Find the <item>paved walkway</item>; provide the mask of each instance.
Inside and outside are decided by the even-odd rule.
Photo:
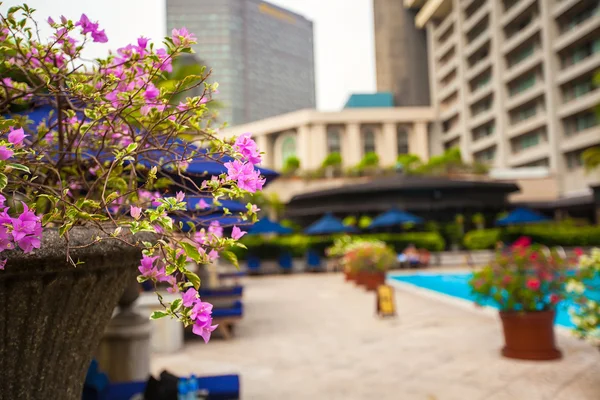
[[[375,303],[374,295],[344,282],[341,274],[306,274],[248,279],[245,291],[245,319],[238,326],[235,339],[228,341],[216,339],[205,345],[199,341],[189,342],[181,353],[153,356],[153,372],[158,373],[164,368],[177,374],[214,374],[237,373],[241,374],[242,396],[244,400],[294,399],[444,400],[600,400],[600,352],[591,346],[572,338],[559,335],[559,343],[564,355],[564,360],[553,362],[519,362],[501,358],[498,351],[502,341],[498,321],[491,316],[402,290],[395,292],[399,317],[392,320],[382,320],[374,317]]]

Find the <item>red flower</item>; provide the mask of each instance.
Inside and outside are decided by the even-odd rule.
[[[527,282],[526,283],[527,288],[528,288],[535,291],[539,290],[541,285],[540,280],[536,278],[528,278]]]
[[[532,252],[530,255],[530,261],[534,262],[539,258],[539,254],[536,252]]]
[[[530,246],[531,244],[531,240],[529,237],[523,236],[522,236],[514,242],[512,246],[514,248],[512,249],[521,248],[526,248]]]
[[[578,247],[574,249],[574,253],[578,256],[576,257],[581,257],[584,253],[583,249],[582,249]]]
[[[554,293],[552,293],[549,298],[551,304],[556,304],[561,300],[560,296]]]
[[[509,275],[505,275],[502,280],[502,284],[505,285],[507,285],[511,283],[512,279],[513,278]]]

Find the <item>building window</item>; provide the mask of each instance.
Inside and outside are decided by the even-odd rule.
[[[281,149],[282,161],[284,165],[289,158],[297,156],[296,145],[296,137],[289,135],[283,139]]]
[[[494,133],[495,129],[495,125],[496,124],[492,123],[491,124],[487,124],[479,127],[473,130],[472,134],[473,138],[473,141],[477,141],[486,137],[490,136]]]
[[[589,19],[600,14],[600,5],[597,1],[595,4],[592,4],[588,7],[572,15],[562,23],[560,25],[560,29],[561,33],[565,33],[572,30]]]
[[[537,114],[537,108],[535,104],[532,105],[521,109],[516,111],[513,115],[512,122],[513,124],[518,123],[533,117]]]
[[[472,106],[472,116],[476,116],[490,109],[492,105],[492,101],[491,96],[487,98],[478,102]]]
[[[364,131],[363,136],[363,150],[364,154],[366,154],[371,153],[376,151],[375,146],[375,133],[370,129],[368,129]]]
[[[541,141],[541,132],[533,132],[521,136],[515,139],[513,143],[513,152],[519,152],[538,145]]]
[[[474,154],[474,158],[476,162],[481,163],[489,164],[493,162],[495,158],[496,152],[496,147],[494,146]]]
[[[598,125],[598,118],[594,110],[588,110],[569,118],[564,121],[564,126],[566,135],[572,135],[596,126]]]
[[[341,146],[340,133],[338,129],[336,128],[330,128],[327,132],[327,146],[328,154],[335,153],[341,153]]]
[[[568,84],[563,87],[563,99],[565,103],[581,97],[599,88],[599,84],[594,80],[593,76],[589,76],[576,82],[572,82]]]
[[[467,36],[467,43],[469,44],[473,42],[488,29],[488,23],[489,17],[487,16],[466,34],[466,38]]]
[[[473,80],[472,87],[472,92],[474,92],[481,88],[485,87],[486,86],[490,83],[491,79],[491,74],[492,73],[488,72]]]
[[[408,154],[409,152],[408,139],[408,134],[404,128],[400,127],[399,127],[397,131],[397,153],[398,155],[403,154]]]
[[[445,143],[444,144],[444,150],[448,150],[453,148],[460,147],[460,137],[458,137]]]
[[[536,74],[537,73],[533,72],[520,79],[514,84],[510,87],[510,96],[514,96],[525,91],[530,88],[534,86],[536,82]]]
[[[535,45],[533,42],[518,50],[508,57],[508,64],[509,68],[513,67],[520,63],[535,53]]]
[[[520,168],[543,167],[549,167],[549,159],[547,158],[542,158],[542,159],[531,162],[524,164],[516,166],[516,168]]]
[[[580,46],[561,55],[561,65],[563,69],[575,64],[595,54],[600,53],[600,38],[596,38]]]
[[[580,149],[582,150],[573,151],[565,154],[566,163],[569,170],[577,169],[583,167],[582,153],[587,149]]]

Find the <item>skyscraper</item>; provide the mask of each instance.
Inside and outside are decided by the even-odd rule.
[[[406,0],[402,3],[416,12],[415,25],[427,30],[432,103],[437,115],[431,142],[440,145],[441,149],[459,146],[466,160],[489,164],[498,168],[545,167],[556,176],[559,193],[564,196],[590,193],[589,184],[600,184],[600,171],[585,172],[580,154],[588,148],[600,145],[600,121],[594,110],[600,102],[600,85],[593,79],[600,66],[600,0],[571,0],[565,1],[527,0]]]
[[[408,106],[424,106],[429,105],[429,92],[427,46],[426,34],[424,30],[416,29],[414,22],[415,12],[404,8],[402,0],[374,0],[374,19],[377,91],[393,93],[395,106],[399,107]]]
[[[249,122],[305,108],[315,108],[314,50],[313,45],[313,25],[311,21],[299,15],[269,3],[257,0],[167,0],[167,27],[169,31],[174,28],[185,27],[197,36],[199,42],[193,47],[199,58],[206,62],[213,71],[211,80],[219,82],[219,94],[217,98],[224,106],[220,113],[220,120],[233,125]]]

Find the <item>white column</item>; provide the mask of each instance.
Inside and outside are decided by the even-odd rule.
[[[297,156],[300,161],[300,170],[307,170],[311,169],[312,162],[311,155],[311,143],[310,139],[311,129],[309,125],[302,125],[297,128],[296,142],[297,150]]]
[[[380,163],[382,167],[395,166],[398,154],[397,153],[397,124],[394,122],[385,122],[376,138],[376,144],[377,152],[380,158]]]
[[[308,169],[316,169],[320,167],[327,156],[327,128],[325,124],[313,124],[311,130],[310,136],[311,152],[311,167]]]
[[[409,152],[410,153],[418,155],[423,161],[427,161],[429,158],[429,144],[428,135],[427,122],[415,122],[409,134],[408,140]]]
[[[342,142],[342,155],[344,167],[350,167],[354,166],[360,162],[363,157],[360,124],[356,123],[350,123],[346,124]]]

